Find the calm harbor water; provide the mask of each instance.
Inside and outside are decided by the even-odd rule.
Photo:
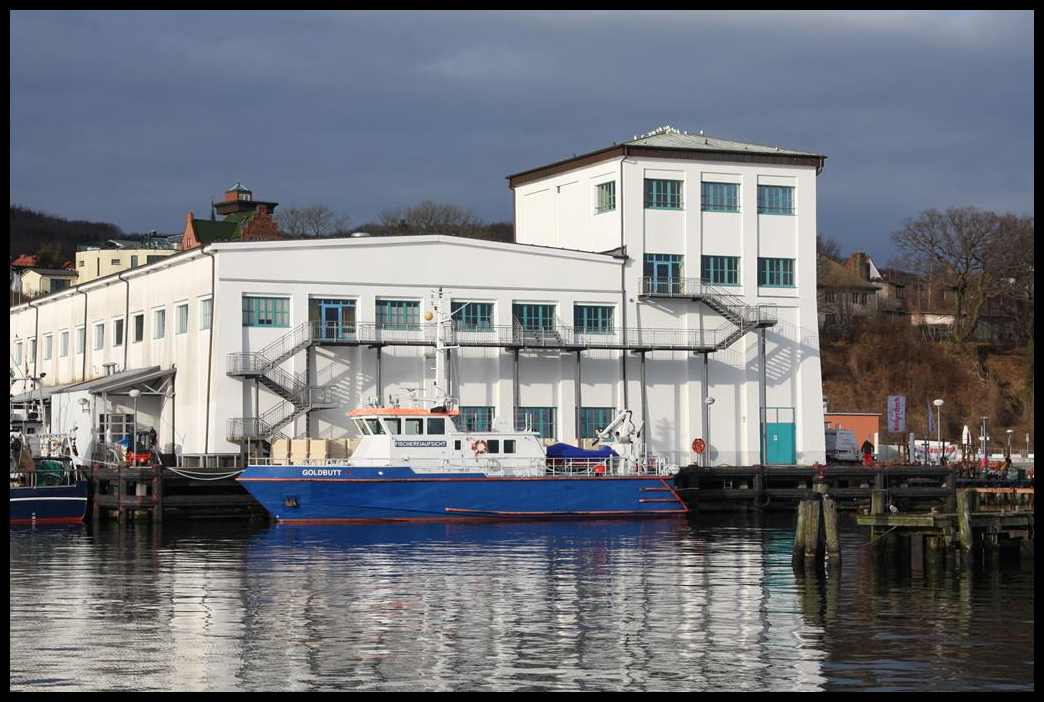
[[[1033,690],[1034,571],[1032,559],[1003,563],[999,569],[955,568],[947,561],[916,568],[875,565],[864,530],[845,524],[841,577],[796,573],[790,563],[793,515],[766,517],[702,515],[689,523],[683,520],[294,527],[219,522],[153,525],[10,529],[11,690],[20,690],[931,690]]]

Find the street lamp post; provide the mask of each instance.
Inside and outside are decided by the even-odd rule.
[[[129,394],[133,401],[133,422],[130,446],[130,451],[136,455],[137,451],[137,429],[138,425],[137,406],[137,401],[141,394],[141,390],[135,389],[130,390]]]
[[[939,463],[941,464],[943,459],[944,451],[941,439],[941,408],[945,401],[941,399],[935,399],[933,402],[937,410],[937,441],[939,445],[939,449],[940,453],[939,458]]]
[[[1006,455],[1010,460],[1012,449],[1012,439],[1014,431],[1013,429],[1006,430],[1007,436],[1007,451]]]

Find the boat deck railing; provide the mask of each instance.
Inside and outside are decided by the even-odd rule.
[[[678,466],[658,456],[635,461],[623,457],[564,459],[492,457],[487,455],[474,460],[443,458],[405,459],[398,460],[354,458],[288,460],[284,459],[250,459],[251,466],[365,467],[369,468],[392,467],[408,467],[420,474],[459,474],[482,473],[489,476],[506,477],[529,477],[564,476],[587,477],[618,476],[669,476],[677,472]]]

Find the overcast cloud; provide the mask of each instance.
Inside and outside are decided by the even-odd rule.
[[[820,232],[840,243],[843,251],[866,250],[885,261],[894,254],[889,233],[926,208],[962,205],[1033,215],[1033,12],[553,12],[547,13],[243,12],[11,12],[11,202],[68,218],[113,222],[128,232],[181,232],[186,211],[209,217],[209,202],[238,180],[253,189],[256,197],[286,206],[326,203],[357,225],[375,219],[382,209],[433,199],[465,206],[487,221],[511,221],[511,194],[504,176],[626,140],[665,124],[711,135],[821,153],[828,157],[818,183]]]

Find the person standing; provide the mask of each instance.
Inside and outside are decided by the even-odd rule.
[[[872,464],[872,456],[874,448],[868,436],[861,447],[861,449],[863,456],[863,465],[869,468]]]

